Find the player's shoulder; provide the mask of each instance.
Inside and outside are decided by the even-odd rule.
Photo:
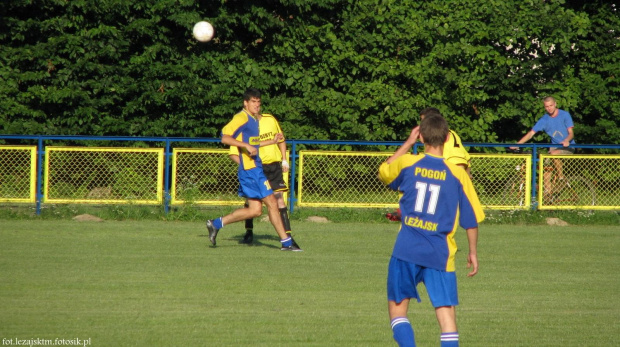
[[[403,167],[414,165],[427,156],[426,154],[414,154],[408,153],[403,155],[396,159],[396,160],[402,168]]]
[[[262,114],[262,116],[261,120],[265,120],[270,121],[277,122],[277,120],[275,116],[271,114]]]
[[[233,119],[248,119],[249,117],[249,115],[243,110],[241,110],[233,115]]]
[[[457,132],[451,129],[449,129],[450,134],[455,137],[455,138],[460,140],[460,137]]]

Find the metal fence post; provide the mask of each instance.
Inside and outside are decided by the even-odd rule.
[[[288,200],[289,213],[293,213],[294,209],[295,194],[295,190],[296,180],[295,181],[296,173],[296,160],[297,156],[296,143],[295,141],[290,141],[292,144],[291,154],[290,173],[291,179],[289,187],[289,202]]]
[[[170,197],[170,172],[171,174],[170,165],[170,156],[172,155],[170,149],[170,140],[166,138],[165,143],[165,156],[164,179],[164,211],[166,215],[169,213]]]
[[[533,165],[531,172],[532,172],[531,193],[532,194],[531,201],[532,201],[531,208],[532,210],[536,210],[538,205],[538,200],[536,199],[537,195],[537,185],[536,187],[537,179],[537,168],[538,164],[537,147],[535,144],[532,149],[532,167]]]
[[[41,214],[42,186],[43,182],[42,173],[42,163],[44,156],[43,138],[40,136],[38,137],[37,160],[37,168],[36,201],[36,214],[39,215]]]

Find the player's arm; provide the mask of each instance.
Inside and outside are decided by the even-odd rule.
[[[282,159],[281,166],[282,164],[282,171],[284,172],[288,172],[290,168],[289,164],[286,158],[287,158],[286,153],[287,145],[286,147],[286,143],[284,140],[278,143],[278,145],[279,149],[281,153]]]
[[[386,162],[389,164],[397,158],[405,154],[410,153],[411,150],[415,144],[419,136],[419,126],[418,126],[414,128],[413,128],[408,138],[397,150],[390,158],[388,158]]]
[[[284,140],[284,137],[282,133],[276,133],[273,139],[266,140],[262,141],[260,141],[259,146],[259,147],[263,147],[276,144],[279,142]]]
[[[466,229],[467,236],[469,245],[469,251],[467,259],[467,268],[472,270],[466,275],[469,277],[473,277],[478,273],[478,269],[479,265],[478,264],[477,251],[478,231],[478,227],[473,227],[475,228],[470,228]]]
[[[531,130],[523,136],[517,143],[520,144],[526,143],[528,141],[534,136],[536,132],[533,130]],[[510,149],[515,150],[519,149],[517,148],[519,147],[510,147]]]
[[[226,145],[230,146],[234,146],[241,147],[245,148],[250,156],[255,156],[257,153],[257,149],[253,146],[247,143],[242,142],[237,140],[233,137],[231,135],[223,134],[222,137],[221,142]]]

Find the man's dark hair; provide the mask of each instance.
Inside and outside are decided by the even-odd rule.
[[[440,111],[436,108],[432,107],[428,107],[420,111],[420,116],[424,116],[424,117],[432,115],[437,115],[441,116],[441,115]]]
[[[248,101],[252,98],[256,98],[261,99],[261,91],[255,88],[249,88],[244,92],[243,97],[243,99],[244,101]]]
[[[420,125],[420,133],[423,139],[425,145],[435,147],[442,146],[446,141],[449,131],[448,125],[446,120],[439,114],[426,114]]]

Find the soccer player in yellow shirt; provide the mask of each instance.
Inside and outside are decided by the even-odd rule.
[[[270,221],[279,237],[282,251],[302,251],[293,245],[292,237],[286,233],[278,208],[277,202],[272,188],[264,173],[262,163],[258,151],[260,146],[273,144],[283,139],[283,135],[279,133],[267,141],[261,141],[258,120],[261,108],[261,91],[250,87],[243,95],[243,109],[233,116],[232,120],[222,129],[222,143],[229,146],[237,146],[240,156],[240,161],[238,169],[239,195],[246,198],[248,202],[248,207],[238,209],[227,215],[206,221],[210,242],[215,246],[218,233],[220,229],[229,224],[250,218],[254,218],[262,215],[262,203],[267,206]]]
[[[286,143],[284,137],[282,139],[273,144],[262,146],[259,149],[259,156],[263,165],[263,170],[273,190],[277,201],[278,207],[286,233],[291,235],[291,228],[286,203],[283,194],[289,190],[284,178],[283,174],[289,172],[289,164],[286,158]],[[259,132],[261,141],[267,141],[275,138],[277,134],[283,134],[280,126],[276,118],[270,114],[258,114],[257,118],[259,122]],[[250,244],[253,242],[253,218],[245,220],[246,233],[241,243]],[[237,147],[231,145],[229,153],[229,157],[238,164],[240,163]],[[299,248],[293,238],[293,245]]]

